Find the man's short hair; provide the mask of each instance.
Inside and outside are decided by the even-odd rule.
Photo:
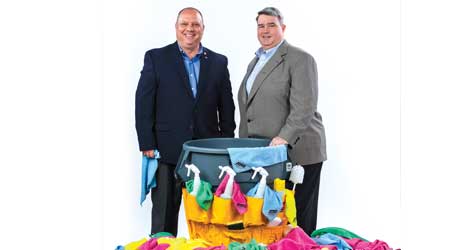
[[[273,7],[267,7],[258,12],[256,19],[257,22],[260,15],[265,15],[277,17],[281,25],[282,23],[283,25],[283,16],[281,12],[277,8]]]
[[[182,12],[186,10],[193,10],[200,14],[202,20],[202,24],[204,24],[203,17],[202,13],[197,9],[193,7],[188,7],[181,9],[178,13],[177,17],[176,22],[178,22],[178,20]]]

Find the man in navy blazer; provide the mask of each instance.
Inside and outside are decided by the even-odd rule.
[[[151,191],[152,204],[152,223],[151,233],[164,232],[169,232],[176,236],[177,232],[178,213],[181,201],[181,183],[174,179],[174,170],[184,142],[189,140],[196,139],[218,137],[234,137],[235,124],[234,115],[235,109],[227,64],[227,58],[202,46],[201,41],[204,29],[203,18],[199,10],[190,7],[180,10],[175,26],[177,41],[163,48],[153,49],[146,52],[143,70],[137,87],[135,109],[136,127],[140,149],[146,157],[154,157],[154,150],[158,150],[160,154],[156,175],[157,187]]]

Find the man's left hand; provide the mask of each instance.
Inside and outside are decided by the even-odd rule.
[[[274,137],[271,142],[269,146],[272,146],[285,145],[289,143],[284,139],[278,136],[276,137]]]

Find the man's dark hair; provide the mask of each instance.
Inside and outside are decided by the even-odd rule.
[[[273,7],[267,7],[258,12],[256,19],[257,22],[260,15],[265,15],[277,17],[281,25],[283,24],[283,16],[282,14],[277,8]]]

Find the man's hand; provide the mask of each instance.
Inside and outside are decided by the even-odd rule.
[[[153,158],[154,158],[154,150],[148,150],[146,151],[141,152],[144,154],[142,155],[145,155],[146,157]]]
[[[271,142],[269,146],[275,146],[288,144],[288,142],[284,139],[280,137],[276,136],[278,137],[274,137]]]

